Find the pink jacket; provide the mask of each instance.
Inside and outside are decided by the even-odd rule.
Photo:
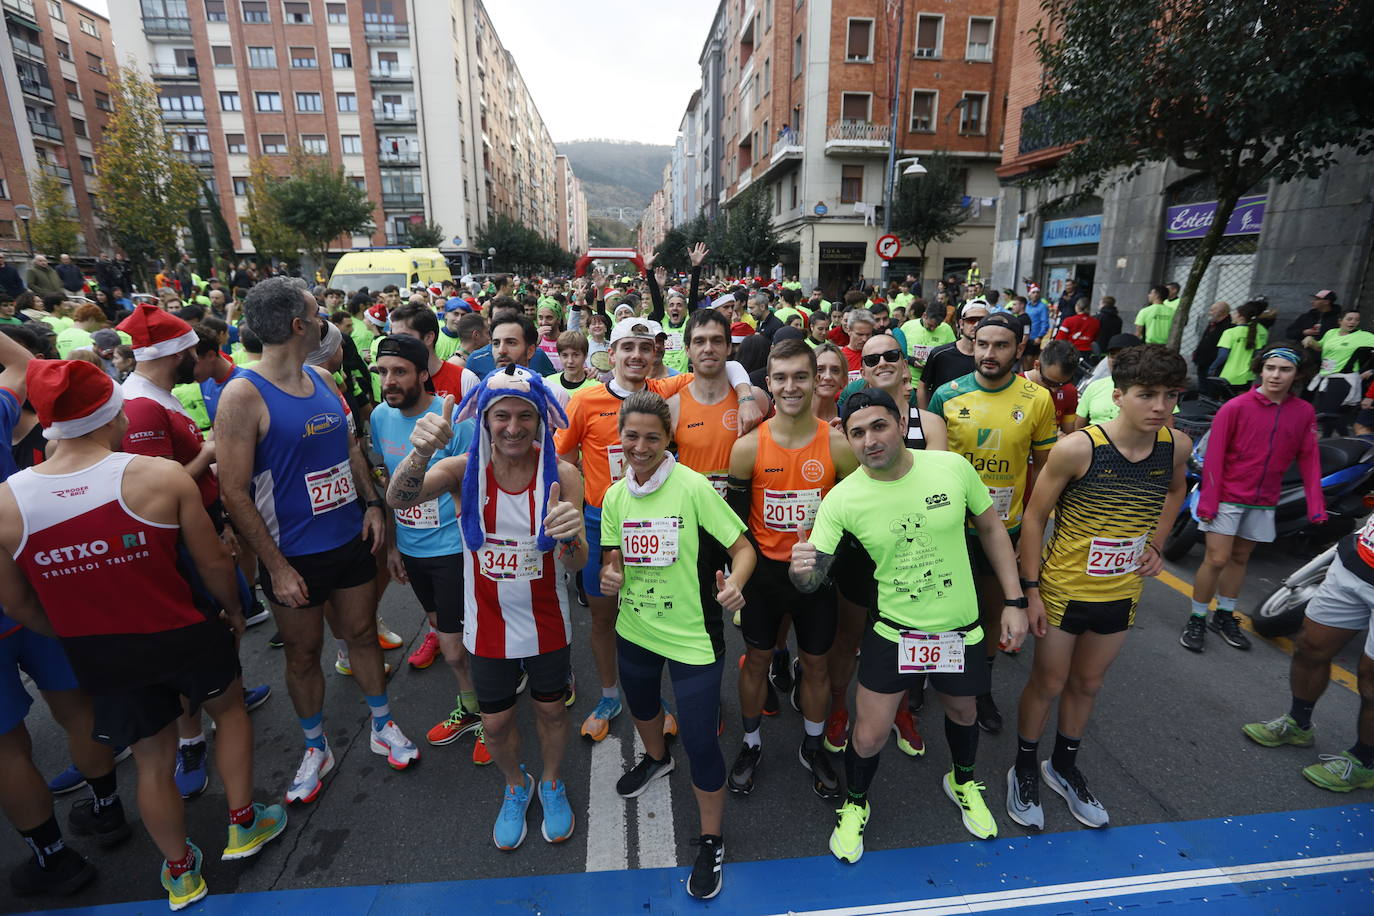
[[[1318,522],[1326,519],[1314,408],[1308,403],[1293,394],[1277,405],[1255,387],[1223,404],[1213,422],[1204,464],[1198,516],[1208,519],[1215,517],[1220,502],[1267,507],[1276,506],[1281,490],[1281,478],[1296,458],[1302,475],[1310,519]]]

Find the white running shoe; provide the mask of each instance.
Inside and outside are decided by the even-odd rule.
[[[407,768],[411,764],[419,759],[419,749],[404,736],[394,721],[389,719],[382,730],[370,729],[370,748],[374,753],[387,757],[389,765],[398,770]]]
[[[285,799],[287,803],[309,803],[315,800],[322,788],[322,780],[334,768],[335,760],[327,744],[323,751],[313,747],[307,747],[301,763],[286,793]]]

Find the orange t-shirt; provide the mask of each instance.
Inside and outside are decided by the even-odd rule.
[[[582,472],[585,480],[585,503],[599,509],[609,486],[624,476],[624,461],[620,443],[618,419],[623,399],[612,392],[606,383],[578,391],[569,402],[567,410],[569,426],[556,432],[554,446],[561,457],[580,448]],[[647,380],[647,388],[666,399],[684,388],[694,377],[690,372],[674,376]]]
[[[829,424],[817,418],[815,435],[808,444],[796,449],[783,448],[771,437],[771,422],[759,426],[758,448],[753,468],[749,530],[760,551],[769,558],[785,562],[790,560],[798,529],[809,529],[814,523],[820,500],[835,485],[837,476],[830,448]]]
[[[677,458],[683,464],[707,477],[722,497],[726,495],[731,452],[738,435],[738,396],[732,388],[718,403],[702,404],[691,395],[690,387],[685,387],[678,393],[679,403],[678,425],[674,435],[677,446]]]

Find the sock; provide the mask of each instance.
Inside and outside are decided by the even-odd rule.
[[[87,777],[87,782],[92,791],[94,802],[94,810],[98,813],[101,808],[112,806],[118,799],[116,788],[116,771],[112,768],[110,772],[100,777]]]
[[[825,725],[824,721],[814,721],[804,718],[804,728],[806,736],[815,737],[819,737],[823,735]]]
[[[1291,702],[1289,714],[1299,728],[1306,730],[1311,728],[1311,716],[1315,706],[1315,702],[1309,702],[1293,697]]]
[[[1216,599],[1217,609],[1220,612],[1231,613],[1235,611],[1238,598],[1234,597],[1227,597],[1219,594]]]
[[[946,715],[945,720],[945,733],[953,764],[953,781],[959,784],[967,783],[973,779],[979,735],[979,730],[976,723],[965,726],[956,723]]]
[[[428,635],[434,635],[437,639],[438,633],[433,625],[428,625]]]
[[[866,796],[877,769],[879,760],[879,754],[868,757],[860,757],[854,748],[854,743],[851,739],[844,753],[844,765],[848,800],[861,805],[866,803]]]
[[[1015,767],[1018,774],[1035,774],[1037,766],[1038,741],[1031,741],[1022,737],[1018,733],[1018,743]]]
[[[458,698],[460,704],[464,710],[470,713],[479,713],[479,704],[476,691],[460,691]]]
[[[167,864],[171,877],[175,879],[194,869],[195,859],[195,855],[188,845],[185,855],[181,860],[176,862],[168,861]]]
[[[41,824],[31,830],[19,832],[33,854],[39,867],[46,870],[55,864],[54,860],[67,851],[56,818],[55,814]]]
[[[1067,774],[1076,768],[1076,755],[1079,749],[1081,738],[1070,738],[1057,731],[1051,762],[1053,769],[1062,776]]]
[[[322,723],[322,712],[308,718],[303,718],[299,720],[305,736],[305,743],[307,748],[313,747],[322,750],[326,750],[326,743],[323,732]]]
[[[1361,766],[1368,768],[1374,768],[1374,745],[1365,744],[1358,741],[1350,748],[1349,753],[1360,761]]]
[[[387,694],[378,695],[365,697],[367,703],[370,708],[372,717],[372,724],[374,731],[382,731],[390,717],[389,703]]]
[[[190,739],[179,738],[178,743],[179,748],[185,747],[205,742],[205,738],[203,732],[195,737]]]
[[[254,806],[250,801],[250,804],[240,809],[230,809],[229,814],[229,820],[231,825],[237,825],[245,827],[252,826],[255,820],[255,811]]]
[[[619,698],[619,694],[618,685],[614,685],[610,687],[602,687],[601,692],[602,697],[605,698],[614,700]]]
[[[742,716],[741,719],[744,735],[744,743],[751,748],[759,747],[761,743],[759,731],[760,730],[761,716],[756,716],[748,717]]]
[[[1191,615],[1197,617],[1206,617],[1208,610],[1208,606],[1209,602],[1193,599],[1191,602]]]

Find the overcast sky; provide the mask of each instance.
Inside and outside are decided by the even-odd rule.
[[[691,93],[699,84],[698,58],[717,5],[716,0],[675,0],[671,3],[640,0],[599,0],[594,4],[569,0],[486,0],[485,5],[504,45],[511,51],[555,142],[602,137],[671,145]],[[84,6],[108,16],[107,0],[85,0]]]

